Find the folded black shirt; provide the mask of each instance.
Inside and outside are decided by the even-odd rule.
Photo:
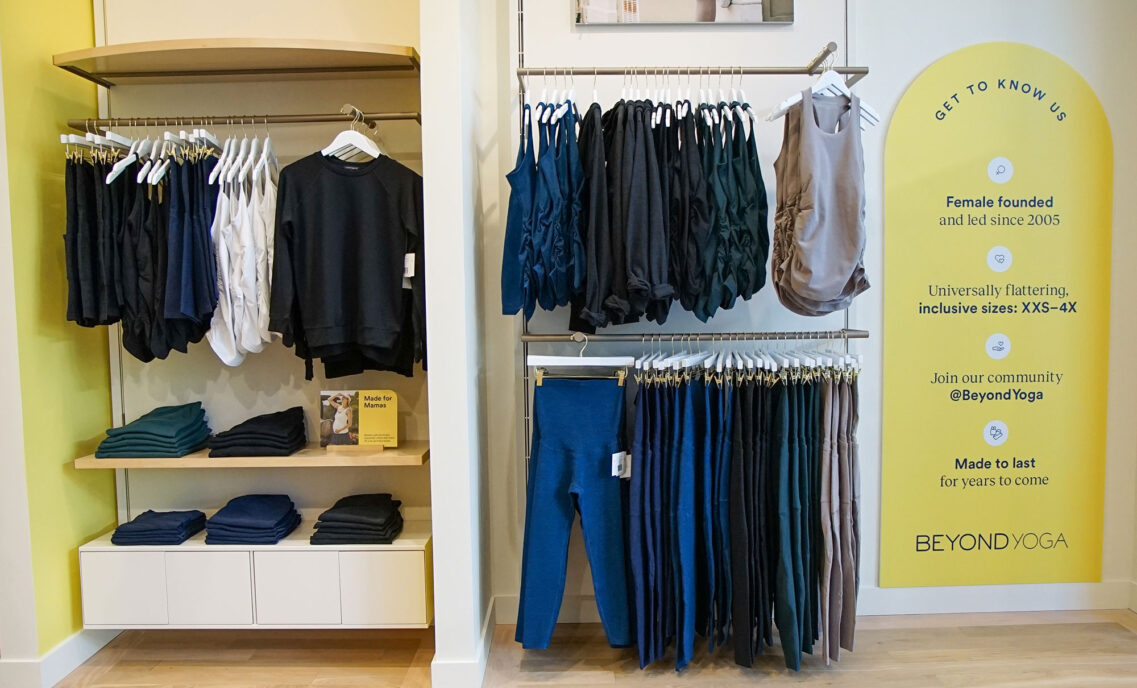
[[[381,527],[386,524],[393,515],[397,514],[401,501],[392,499],[391,493],[380,493],[378,494],[365,494],[348,496],[338,500],[332,508],[322,513],[319,517],[319,521],[326,522],[334,522],[351,523]]]
[[[269,437],[289,437],[298,429],[303,432],[305,425],[303,407],[297,406],[286,410],[252,417],[225,431],[217,434],[218,440],[229,436],[252,435],[263,435]]]

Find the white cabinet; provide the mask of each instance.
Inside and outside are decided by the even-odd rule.
[[[205,545],[202,533],[177,546],[114,546],[109,534],[79,547],[84,626],[90,628],[423,628],[432,623],[432,546],[429,520],[406,520],[401,536],[391,545],[314,546],[308,543],[311,527],[293,533],[276,545]]]
[[[170,625],[249,625],[253,623],[252,575],[249,552],[165,552],[167,605]]]
[[[269,625],[333,625],[341,623],[339,563],[339,552],[334,551],[254,552],[254,566],[256,585],[257,623]]]
[[[122,552],[80,552],[80,568],[84,625],[124,627],[135,625],[168,624],[165,566],[165,553],[148,551],[142,552],[126,551]]]
[[[413,551],[391,552],[345,552],[339,553],[339,568],[343,623],[347,625],[423,625],[430,623],[426,586],[425,553]]]

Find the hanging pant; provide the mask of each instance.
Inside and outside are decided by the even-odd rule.
[[[616,647],[631,645],[628,585],[621,479],[611,476],[611,454],[621,450],[625,390],[613,380],[547,379],[535,389],[534,428],[530,462],[519,612],[515,639],[527,649],[545,649],[549,645],[563,597],[570,530],[577,511],[580,515],[586,550],[590,564],[600,616],[610,644]]]

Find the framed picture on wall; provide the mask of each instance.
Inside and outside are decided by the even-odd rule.
[[[573,0],[575,7],[576,24],[583,25],[650,24],[791,24],[794,19],[794,0]]]

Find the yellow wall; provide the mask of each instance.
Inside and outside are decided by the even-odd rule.
[[[115,523],[114,477],[110,471],[76,471],[69,466],[74,457],[92,451],[111,418],[106,328],[86,330],[65,321],[67,288],[62,239],[65,223],[63,180],[64,158],[58,138],[68,117],[93,117],[97,108],[95,87],[51,65],[51,54],[93,46],[92,3],[63,0],[0,3],[0,59],[2,63],[17,314],[17,325],[39,650],[42,655],[81,627],[77,546]]]

